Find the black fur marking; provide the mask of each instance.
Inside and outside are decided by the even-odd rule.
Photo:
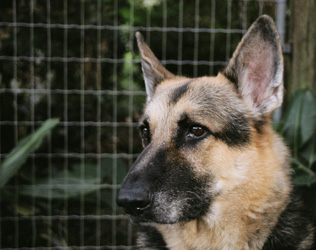
[[[170,248],[167,248],[166,244],[162,236],[154,227],[148,226],[141,226],[139,229],[139,243],[138,241],[139,247],[147,249],[156,250],[167,250]]]
[[[237,114],[234,116],[230,117],[230,121],[226,123],[223,130],[222,131],[213,133],[214,136],[219,139],[225,142],[228,146],[233,147],[241,147],[247,145],[250,141],[250,128],[248,120],[241,114]]]
[[[190,80],[186,82],[186,83],[179,87],[175,89],[173,93],[172,94],[170,103],[173,104],[177,103],[182,96],[186,93],[190,84],[193,80]]]
[[[178,123],[178,128],[173,139],[177,148],[185,146],[194,146],[200,141],[207,137],[207,136],[212,135],[217,139],[221,140],[229,146],[234,147],[241,147],[247,145],[250,141],[250,128],[248,120],[241,114],[237,114],[229,118],[230,119],[225,125],[221,132],[216,132],[210,130],[210,129],[202,125],[201,126],[205,128],[206,133],[202,137],[194,139],[188,139],[187,134],[191,124],[196,124],[192,119],[190,119],[188,115],[184,113],[180,119]]]
[[[182,211],[177,221],[168,221],[168,211],[164,211],[162,215],[162,220],[165,220],[165,223],[173,223],[181,221],[188,221],[205,214],[209,206],[210,197],[196,197],[190,193],[197,193],[202,196],[205,192],[204,188],[210,181],[210,180],[201,176],[196,176],[186,159],[180,157],[175,148],[161,148],[150,161],[146,175],[151,178],[150,182],[155,184],[154,190],[151,191],[155,193],[160,191],[168,193],[169,198],[168,203],[178,199],[189,201],[191,203],[186,203],[181,206]],[[155,173],[151,172],[151,169],[155,169]],[[157,200],[158,206],[161,201]],[[182,195],[186,196],[181,198]],[[163,218],[165,215],[167,218]]]
[[[178,123],[178,127],[174,137],[173,140],[176,146],[176,148],[180,148],[184,146],[193,146],[197,144],[197,143],[211,134],[210,130],[208,129],[204,126],[200,124],[195,123],[194,121],[190,119],[186,113],[183,113]],[[193,124],[196,125],[203,127],[205,131],[204,135],[200,137],[196,138],[192,138],[188,136],[189,130]]]
[[[130,197],[135,193],[141,193],[143,197],[152,197],[152,203],[149,209],[133,213],[131,218],[135,223],[152,222],[167,224],[171,224],[183,221],[188,221],[200,217],[206,213],[210,203],[210,198],[206,193],[205,189],[210,182],[209,177],[203,176],[196,176],[186,159],[180,157],[175,148],[161,148],[156,151],[151,145],[148,145],[139,157],[124,180],[120,191],[119,198],[121,193],[126,197]],[[170,217],[170,204],[177,201],[174,208],[177,214]],[[135,202],[131,201],[125,206],[129,206]],[[134,210],[130,206],[127,212]],[[163,200],[161,200],[161,195],[163,195]],[[124,206],[126,204],[118,202]]]
[[[267,122],[267,118],[263,116],[258,119],[253,120],[254,128],[255,126],[256,131],[260,134],[262,133],[262,129],[261,129],[263,125],[265,125]]]
[[[278,42],[277,38],[278,36],[276,30],[272,28],[273,23],[272,25],[270,18],[269,19],[265,17],[260,17],[262,18],[258,18],[256,27],[254,31],[255,31],[255,33],[259,32],[262,34],[262,38],[266,41],[267,41],[272,45],[276,52],[278,47]]]
[[[263,250],[295,250],[299,249],[300,243],[311,233],[311,229],[312,216],[311,211],[309,211],[300,199],[298,193],[294,192],[291,197],[291,201],[287,207],[280,216],[277,224],[268,238],[264,245]],[[313,246],[309,250],[316,249]]]

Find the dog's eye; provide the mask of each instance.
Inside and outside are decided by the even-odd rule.
[[[148,127],[146,126],[141,126],[140,129],[140,133],[143,140],[144,144],[145,145],[149,144],[150,140],[150,131]]]
[[[194,138],[203,136],[204,135],[206,131],[205,130],[202,126],[197,125],[193,125],[193,127],[192,125],[189,131],[189,135],[188,133],[189,136]]]
[[[148,139],[149,137],[149,129],[147,127],[143,127],[142,129],[141,127],[141,132],[142,136],[144,139]]]

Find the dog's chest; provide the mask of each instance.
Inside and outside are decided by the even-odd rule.
[[[261,248],[257,246],[251,246],[245,241],[243,237],[238,230],[231,231],[229,230],[226,231],[222,229],[214,229],[197,228],[200,226],[196,225],[194,227],[187,225],[187,227],[176,225],[160,225],[156,227],[162,235],[166,243],[166,246],[171,250],[177,250],[182,249],[195,250],[199,249],[212,250],[234,249],[235,250],[254,250]],[[194,221],[189,223],[195,223]]]

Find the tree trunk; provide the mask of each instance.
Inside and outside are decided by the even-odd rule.
[[[316,92],[316,0],[292,0],[292,9],[291,13],[292,33],[293,40],[292,41],[292,70],[290,79],[290,86],[288,86],[288,90],[290,95],[291,95],[297,90],[301,88],[308,88],[312,89]]]

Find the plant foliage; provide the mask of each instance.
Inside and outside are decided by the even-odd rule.
[[[58,119],[50,119],[43,123],[41,127],[36,130],[36,131],[19,142],[15,148],[11,151],[4,161],[0,166],[0,188],[3,188],[9,180],[9,179],[15,175],[20,168],[26,161],[30,154],[39,148],[42,143],[44,139],[49,133],[58,123]]]
[[[297,185],[310,185],[316,182],[316,109],[316,94],[310,90],[298,90],[291,99],[280,126],[278,130],[282,135],[292,151],[292,161],[294,170],[296,171],[294,177],[294,183]]]

